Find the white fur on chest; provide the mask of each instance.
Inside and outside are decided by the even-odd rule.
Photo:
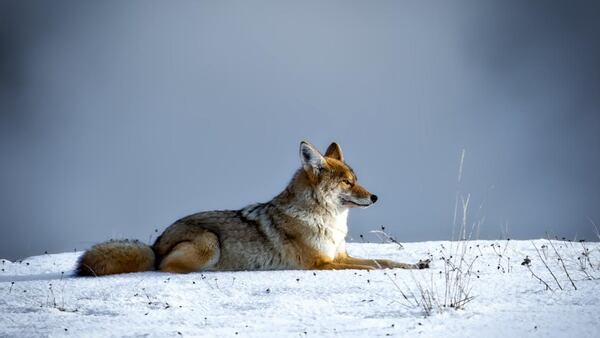
[[[349,209],[345,209],[336,216],[333,223],[332,228],[333,228],[339,232],[343,233],[343,239],[346,235],[348,230],[347,226],[348,210]]]
[[[339,251],[344,248],[346,234],[348,230],[347,225],[348,210],[345,210],[336,215],[333,221],[326,222],[323,227],[325,234],[324,236],[319,236],[314,240],[315,245],[320,252],[333,260]]]
[[[332,259],[334,259],[338,253],[345,250],[345,238],[348,230],[347,225],[348,209],[342,210],[334,214],[328,213],[321,214],[303,209],[288,208],[285,213],[299,220],[311,230],[306,233],[306,240],[310,246],[319,251],[320,254]]]

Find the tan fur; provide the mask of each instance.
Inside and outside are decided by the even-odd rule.
[[[330,145],[327,149],[324,156],[327,157],[338,160],[339,161],[344,162],[343,154],[341,148],[337,143],[334,142],[330,144]]]
[[[410,269],[419,268],[419,266],[417,265],[397,262],[389,260],[383,259],[365,259],[352,257],[346,254],[341,255],[337,257],[336,261],[347,264],[356,265],[367,266],[372,269],[385,268],[397,268]]]
[[[189,241],[181,242],[175,246],[161,262],[160,267],[160,271],[182,273],[209,269],[217,263],[219,259],[219,244],[217,236],[214,233],[206,232]]]
[[[345,246],[345,239],[348,230],[346,220],[350,208],[371,206],[377,198],[358,183],[353,170],[345,163],[342,151],[338,144],[332,143],[323,157],[314,146],[302,141],[300,148],[302,168],[297,171],[284,191],[268,202],[250,205],[240,210],[210,211],[197,213],[181,219],[169,226],[150,248],[137,242],[111,242],[95,246],[83,255],[78,270],[83,275],[91,275],[90,270],[96,275],[147,270],[155,265],[162,271],[171,272],[259,270],[290,269],[364,269],[387,268],[424,268],[428,266],[428,261],[411,264],[400,263],[381,259],[361,259],[348,256]]]
[[[129,240],[117,241],[113,240],[105,243],[97,244],[80,257],[78,264],[78,275],[100,276],[105,275],[152,270],[154,266],[155,258],[153,250],[146,245],[137,241],[127,241]]]

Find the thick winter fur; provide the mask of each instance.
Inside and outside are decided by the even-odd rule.
[[[82,256],[78,263],[77,271],[78,275],[98,276],[103,275],[142,271],[150,270],[154,268],[155,256],[153,250],[147,245],[136,240],[132,241],[126,240],[117,241],[114,240],[95,245]]]
[[[180,219],[166,229],[151,247],[136,241],[112,241],[94,246],[83,255],[79,262],[78,271],[80,275],[101,275],[157,269],[161,271],[183,273],[198,271],[271,270],[284,269],[363,269],[386,268],[427,268],[429,261],[421,261],[416,264],[409,264],[380,259],[365,259],[350,257],[346,251],[347,219],[349,208],[367,207],[375,203],[377,197],[358,184],[356,175],[344,161],[342,151],[338,144],[332,143],[323,156],[312,144],[302,141],[300,148],[301,168],[297,171],[284,191],[268,202],[250,205],[240,210],[200,212]]]

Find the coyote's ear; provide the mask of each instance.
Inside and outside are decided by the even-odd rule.
[[[337,143],[333,142],[329,146],[326,151],[325,156],[331,158],[338,160],[343,162],[344,160],[343,154],[341,148]]]
[[[315,147],[306,141],[302,141],[300,145],[300,154],[301,160],[304,170],[310,173],[317,175],[320,170],[324,167],[326,162],[325,159]]]

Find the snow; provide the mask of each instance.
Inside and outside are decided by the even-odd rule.
[[[253,337],[310,336],[359,336],[486,337],[529,336],[552,337],[600,337],[600,278],[600,243],[553,242],[578,290],[573,288],[548,240],[524,241],[464,241],[465,262],[474,261],[470,276],[463,276],[469,283],[473,300],[462,309],[445,308],[435,309],[427,317],[422,308],[403,298],[401,291],[409,297],[419,296],[418,284],[443,303],[445,262],[439,258],[457,252],[461,244],[454,242],[434,242],[406,243],[403,250],[394,244],[348,243],[349,253],[358,257],[387,258],[411,263],[429,256],[433,258],[431,269],[419,270],[216,272],[181,275],[153,272],[84,278],[72,276],[74,265],[81,252],[42,255],[16,262],[2,261],[0,276],[0,336],[72,336],[79,337],[134,336],[166,337],[189,336],[249,336]],[[521,263],[526,256],[530,257],[532,271],[549,284],[553,291],[547,290]],[[559,290],[553,278],[539,259],[543,256],[564,290]],[[582,254],[585,246],[589,251],[589,263]],[[533,244],[541,250],[538,257]],[[580,261],[587,264],[583,272]]]

